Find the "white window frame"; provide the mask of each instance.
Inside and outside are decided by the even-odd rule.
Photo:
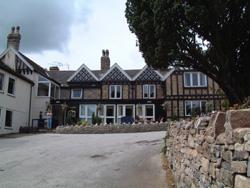
[[[107,123],[107,119],[113,119],[113,123],[116,123],[116,105],[108,104],[106,105],[105,106],[104,111],[105,109],[104,114],[104,118],[105,116],[104,121],[106,123]],[[113,115],[114,116],[107,116],[107,108],[108,106],[112,106],[114,110]]]
[[[192,113],[193,103],[194,102],[199,102],[200,110],[201,113],[202,111],[202,102],[205,102],[205,105],[207,105],[207,101],[205,100],[186,100],[185,103],[185,116],[190,116],[193,114],[187,114],[187,103],[190,103],[191,107],[191,111]]]
[[[154,84],[144,84],[143,87],[143,98],[146,99],[155,99],[156,97],[156,85]],[[150,96],[151,92],[151,88],[153,85],[153,92],[154,96],[152,97]],[[145,94],[147,94],[146,98],[145,95]]]
[[[82,99],[82,94],[83,92],[81,88],[73,88],[75,89],[71,89],[71,99]],[[78,97],[74,97],[73,93],[74,91],[75,90],[80,90],[81,92],[80,96]]]
[[[94,114],[96,115],[97,111],[97,105],[93,104],[80,104],[79,107],[79,118],[84,120],[87,121],[89,120],[87,119],[91,119],[92,122],[92,114],[90,115],[88,115],[88,107],[90,106],[94,106],[95,110]],[[81,114],[82,108],[84,108],[84,110],[85,114]]]
[[[122,92],[123,88],[122,90],[122,85],[110,85],[109,88],[109,98],[112,99],[122,99]],[[118,86],[119,88],[120,86],[120,97],[117,97]],[[114,97],[112,97],[112,93],[110,92],[112,91],[111,88],[114,87]]]
[[[137,105],[136,106],[136,115],[138,115],[138,117],[144,119],[144,120],[147,119],[153,119],[151,120],[155,121],[155,105],[153,104],[139,104]],[[146,106],[152,106],[153,108],[153,116],[146,116]],[[142,106],[142,114],[140,117],[138,114],[138,107],[141,106]]]
[[[116,109],[117,113],[117,123],[120,123],[121,119],[121,118],[126,116],[126,108],[127,106],[131,106],[133,110],[133,112],[132,117],[135,118],[135,105],[133,104],[120,104],[118,105],[117,106],[117,111]],[[122,114],[119,114],[119,107],[122,107]]]
[[[0,89],[0,92],[3,93],[4,91],[5,86],[4,88],[5,83],[4,85],[5,81],[5,74],[1,72],[0,71],[0,75],[4,76],[3,77],[2,82],[2,89]]]
[[[51,95],[51,82],[46,78],[40,75],[38,76],[37,89],[37,97],[50,97]],[[38,95],[39,86],[39,82],[40,83],[50,84],[47,86],[49,87],[48,94],[47,96],[42,96]],[[44,79],[46,80],[44,81],[39,81],[39,77],[43,78]]]
[[[184,72],[184,87],[207,87],[207,75],[204,74],[200,72]],[[197,79],[198,85],[194,85],[193,82],[193,75],[196,74],[197,74]],[[187,85],[186,79],[186,75],[190,75],[190,85]],[[201,82],[201,75],[204,75],[205,81],[204,85],[201,85],[200,80]]]
[[[8,81],[7,90],[7,94],[11,96],[15,96],[16,92],[16,79],[12,78],[14,77],[9,77]],[[9,93],[9,90],[8,92],[9,88],[9,83],[10,79],[14,80],[13,93]]]

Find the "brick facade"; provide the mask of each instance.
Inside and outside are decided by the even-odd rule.
[[[101,94],[100,89],[96,89],[88,88],[83,90],[85,91],[83,92],[84,94],[84,99],[100,99],[100,92]]]

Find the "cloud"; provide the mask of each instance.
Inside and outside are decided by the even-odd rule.
[[[0,26],[1,30],[0,41],[0,47],[1,49],[5,48],[6,44],[6,38],[12,27],[18,25],[21,27],[22,40],[21,41],[21,46],[22,51],[29,52],[40,52],[44,50],[55,50],[62,51],[67,48],[67,43],[70,38],[70,29],[74,21],[75,17],[75,11],[77,6],[75,1],[61,0],[9,0],[7,1],[0,1],[0,5],[1,9],[0,14]],[[82,22],[87,14],[86,15],[83,10],[81,18]]]
[[[10,31],[12,25],[20,25],[22,38],[20,47],[20,51],[25,52],[26,55],[42,66],[46,67],[64,64],[60,69],[68,69],[68,68],[76,70],[84,62],[90,69],[99,69],[100,65],[101,49],[110,49],[111,64],[118,63],[123,69],[129,69],[140,68],[144,66],[144,61],[138,49],[135,44],[136,39],[134,34],[129,31],[125,16],[125,4],[126,0],[107,0],[103,1],[97,0],[12,0],[5,1],[1,0],[0,5],[1,9],[0,14],[0,47],[2,52],[5,47],[7,35]]]

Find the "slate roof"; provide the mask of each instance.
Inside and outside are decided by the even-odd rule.
[[[61,70],[63,71],[48,71],[49,76],[61,84],[65,84],[63,85],[67,84],[67,79],[68,81],[69,77],[75,73],[75,71],[65,71]]]
[[[45,77],[48,77],[47,71],[36,63],[20,52],[17,52],[34,68],[35,71]]]
[[[14,75],[19,78],[33,85],[34,85],[34,82],[22,75],[18,73],[12,69],[4,63],[1,61],[0,62],[0,69],[1,69],[13,75]]]
[[[60,83],[60,84],[67,85],[67,80],[76,72],[72,70],[63,70],[61,71],[47,71],[47,72],[49,75],[49,77],[55,80]],[[129,70],[124,70],[132,79],[143,69],[127,69]],[[92,73],[99,79],[106,73],[100,70],[91,70]],[[164,76],[168,72],[171,70],[157,70],[158,72]]]

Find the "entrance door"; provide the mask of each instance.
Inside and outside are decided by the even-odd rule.
[[[126,105],[125,108],[125,116],[128,116],[133,117],[134,115],[134,107],[131,105]]]
[[[115,106],[113,105],[106,105],[106,123],[109,124],[114,124],[115,120],[114,122],[115,118]]]

